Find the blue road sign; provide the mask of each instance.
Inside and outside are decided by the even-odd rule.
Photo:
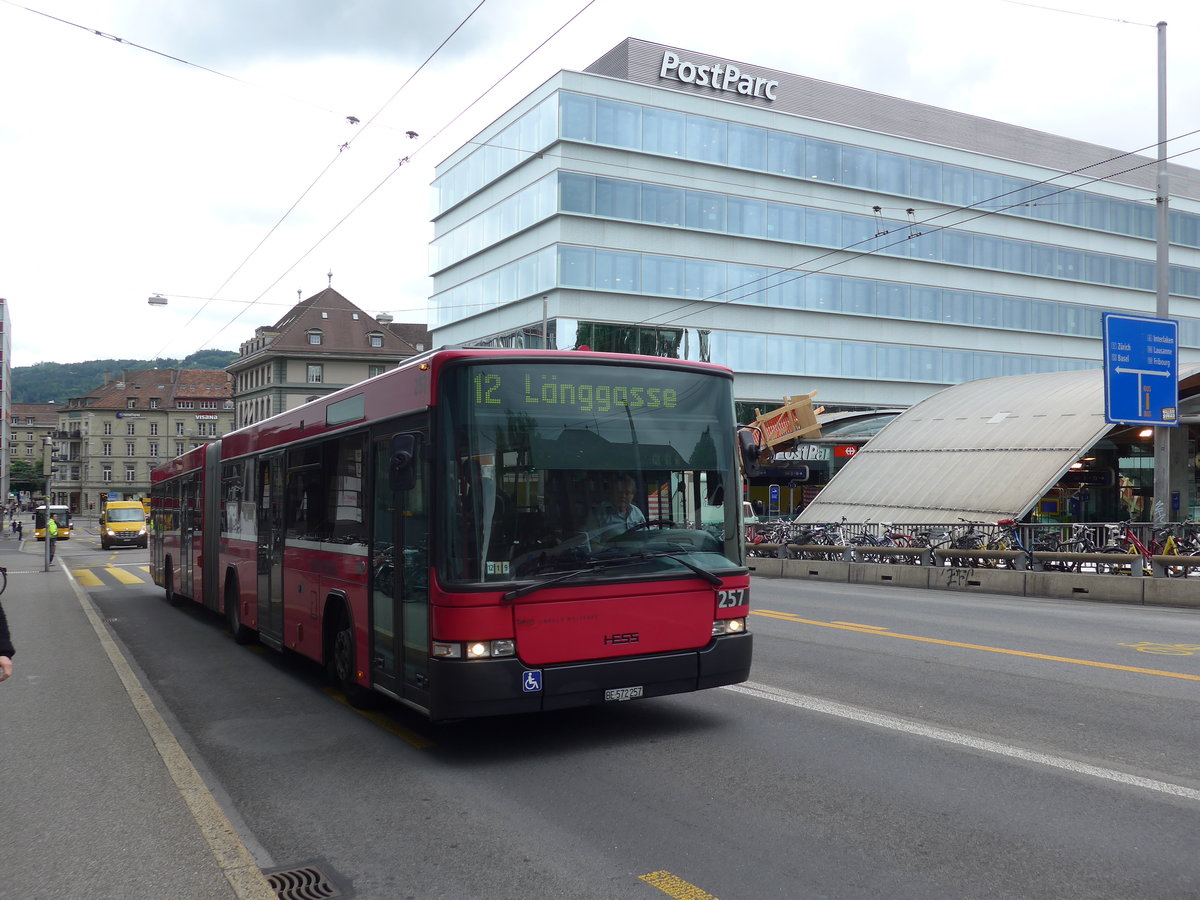
[[[1178,324],[1175,320],[1105,313],[1103,317],[1105,392],[1105,418],[1109,423],[1176,426],[1178,422]]]

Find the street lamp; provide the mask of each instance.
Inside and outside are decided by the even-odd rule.
[[[154,293],[147,300],[148,304],[152,306],[164,306],[168,305],[168,299],[160,293]]]

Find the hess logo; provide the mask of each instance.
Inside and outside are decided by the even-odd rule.
[[[639,642],[639,633],[634,632],[632,633],[621,633],[605,636],[603,640],[604,644],[608,645],[631,644]]]

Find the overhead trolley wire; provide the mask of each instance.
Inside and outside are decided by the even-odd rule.
[[[368,200],[383,187],[408,162],[457,121],[515,71],[594,4],[597,0],[588,0],[583,6],[480,94],[420,145],[410,154],[399,160],[398,165],[390,170],[381,181],[347,211],[338,221],[255,298],[225,325],[204,342],[214,341],[222,332],[236,321],[248,308],[256,303],[302,262]]]
[[[257,253],[304,199],[323,178],[347,149],[378,117],[463,27],[488,0],[479,0],[478,4],[470,11],[367,121],[349,141],[339,146],[338,151],[248,254],[213,293],[211,297],[195,311],[184,327],[191,324]],[[209,340],[213,339],[231,325],[284,277],[322,242],[351,214],[381,187],[396,170],[394,168],[387,178],[373,189],[323,237],[249,304],[245,306]],[[416,137],[416,133],[409,131],[410,137]]]

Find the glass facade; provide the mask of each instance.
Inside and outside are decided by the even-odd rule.
[[[563,91],[546,98],[435,181],[436,213],[441,213],[559,138],[847,186],[956,206],[966,206],[1062,224],[1149,239],[1155,238],[1155,202],[1149,193],[1144,201],[1125,200],[1075,188],[1023,179],[866,148],[613,100]],[[1174,210],[1170,212],[1170,242],[1200,248],[1200,215]]]
[[[553,245],[437,295],[431,299],[431,326],[447,324],[557,287],[834,313],[1099,339],[1102,334],[1102,307],[988,293],[929,287],[904,283],[677,257],[567,245]],[[1180,345],[1200,348],[1200,318],[1175,317],[1179,323]]]
[[[550,323],[550,346],[555,349],[573,349],[586,346],[593,351],[635,353],[718,363],[739,372],[838,378],[873,381],[908,381],[935,384],[947,384],[1002,375],[1020,375],[1099,368],[1097,360],[949,349],[917,345],[763,334],[695,328],[613,324],[561,317]],[[475,342],[472,346],[513,348],[542,347],[541,334],[522,329]]]
[[[902,197],[892,208],[845,204],[863,213],[821,207],[817,195],[803,203],[563,170],[542,176],[437,237],[432,246],[433,270],[440,275],[465,259],[555,216],[587,217],[812,248],[791,268],[555,242],[433,295],[429,326],[434,329],[557,289],[676,300],[674,319],[691,301],[865,317],[877,320],[870,336],[885,336],[880,320],[936,323],[997,331],[1099,339],[1103,312],[1130,307],[1130,295],[1105,306],[883,279],[843,276],[827,270],[834,251],[981,270],[973,284],[988,285],[987,273],[1005,273],[1144,293],[1147,309],[1155,288],[1153,196],[1141,202],[838,142],[560,90],[546,98],[442,174],[435,183],[437,214],[443,213],[556,141],[573,141]],[[995,351],[806,336],[805,317],[797,316],[784,334],[592,322],[558,317],[552,345],[674,356],[723,363],[738,372],[939,385],[995,376],[1097,368],[1089,347],[1079,359],[1004,351],[1017,346],[1011,337],[999,340]],[[961,230],[974,218],[997,214],[1147,240],[1144,257],[1083,250],[1068,230],[1057,231],[1061,245]],[[1200,215],[1171,211],[1171,241],[1185,247],[1200,247]],[[1177,265],[1170,269],[1170,290],[1179,297],[1200,298],[1200,268]],[[541,331],[530,325],[479,342],[507,346],[541,345]],[[1181,346],[1200,348],[1200,318],[1178,316]],[[972,209],[959,217],[930,218],[936,211],[913,208],[912,200]],[[1053,281],[1039,281],[1037,291],[1052,294]],[[1080,231],[1079,244],[1104,245]],[[775,198],[788,188],[782,181],[772,186]],[[572,163],[568,146],[559,164]],[[927,280],[942,280],[934,268]]]

